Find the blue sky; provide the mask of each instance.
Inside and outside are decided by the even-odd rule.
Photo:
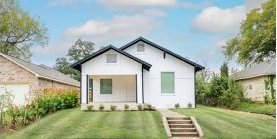
[[[222,47],[228,39],[232,38],[238,33],[241,21],[244,20],[247,12],[254,8],[259,7],[264,0],[205,0],[188,0],[190,1],[180,0],[100,0],[50,0],[46,1],[40,0],[19,0],[19,5],[33,17],[39,18],[39,21],[47,27],[50,39],[48,46],[43,48],[36,46],[32,49],[32,62],[39,64],[45,64],[53,67],[56,58],[65,56],[67,51],[74,43],[79,38],[94,42],[97,51],[99,47],[111,44],[119,47],[135,39],[140,36],[144,37],[200,64],[214,71],[218,71],[218,69],[224,60],[222,53]],[[237,67],[238,65],[231,61],[231,67]]]

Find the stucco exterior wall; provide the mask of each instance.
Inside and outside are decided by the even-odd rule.
[[[247,79],[240,80],[242,83],[245,89],[245,93],[246,97],[247,97],[254,101],[258,101],[263,102],[264,100],[264,96],[266,91],[265,88],[265,83],[264,81],[268,79],[268,76],[258,76],[260,77],[256,77]],[[274,77],[273,82],[274,89],[276,89],[276,77]],[[252,85],[252,90],[251,88]]]
[[[33,98],[40,93],[46,88],[68,88],[72,89],[76,88],[77,89],[78,87],[61,83],[41,78],[36,77],[36,75],[18,65],[2,56],[0,56],[0,84],[20,84],[24,83],[25,84],[29,84],[29,96],[31,99]]]
[[[145,52],[137,52],[137,43],[124,50],[124,51],[149,63],[152,64],[150,71],[144,70],[143,75],[144,82],[143,80],[144,93],[145,103],[149,103],[159,108],[173,108],[176,103],[179,103],[181,107],[187,107],[190,102],[194,108],[195,106],[195,95],[194,72],[194,68],[193,66],[178,59],[174,57],[169,54],[166,54],[164,59],[164,52],[154,47],[145,44]],[[175,94],[161,94],[161,72],[174,72],[175,76]]]

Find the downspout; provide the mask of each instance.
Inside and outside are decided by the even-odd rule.
[[[79,92],[80,96],[79,94],[80,100],[80,104],[82,104],[82,69],[81,71],[80,75],[81,74],[80,87],[80,94]]]
[[[194,67],[194,91],[195,95],[194,93],[195,99],[194,97],[195,101],[195,109],[196,107],[196,67]]]
[[[86,90],[86,104],[88,104],[88,100],[89,86],[89,75],[87,73],[86,78],[87,83]]]
[[[136,81],[136,103],[138,103],[138,101],[137,96],[138,98],[137,91],[138,89],[137,88],[137,73],[135,77],[136,77],[135,79]]]
[[[142,68],[142,103],[144,103],[144,86],[143,83],[144,85],[143,80],[143,66]]]

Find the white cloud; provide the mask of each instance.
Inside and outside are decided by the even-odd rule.
[[[197,30],[199,31],[211,33],[222,32],[233,32],[238,30],[240,26],[240,24],[245,17],[245,7],[243,6],[239,6],[232,8],[228,8],[224,9],[217,7],[209,7],[204,9],[193,21],[192,28]]]
[[[43,47],[45,48],[39,47],[35,48],[32,50],[36,57],[39,57],[54,61],[57,57],[61,57],[65,56],[69,48],[79,39],[90,41],[94,42],[96,44],[95,49],[98,50],[102,46],[106,46],[112,44],[118,47],[117,44],[125,43],[130,40],[140,36],[146,36],[154,29],[159,25],[154,17],[149,17],[142,15],[134,15],[132,16],[116,16],[111,19],[107,20],[90,20],[80,26],[76,27],[72,27],[67,30],[62,37],[57,40],[52,40],[48,47]]]
[[[176,5],[176,0],[100,0],[99,2],[108,7],[119,9],[122,8],[129,8],[140,7],[153,6],[168,7]]]
[[[253,9],[254,8],[258,8],[267,0],[247,0],[245,5],[238,6],[231,8],[221,8],[214,6],[203,9],[201,13],[193,20],[192,25],[192,29],[203,32],[210,33],[220,33],[224,32],[231,33],[237,33],[240,27],[241,23],[246,17],[246,13]]]
[[[100,40],[103,42],[107,41],[111,42],[111,40],[120,39],[127,37],[138,36],[146,35],[151,31],[158,25],[154,18],[150,18],[146,16],[140,15],[135,15],[131,16],[116,16],[111,19],[107,20],[90,20],[78,27],[74,27],[70,28],[66,31],[65,36],[68,38],[80,38],[96,40]]]
[[[211,5],[211,1],[209,0],[204,0],[206,1],[196,2],[184,1],[184,2],[180,4],[186,9],[202,9],[207,7]]]

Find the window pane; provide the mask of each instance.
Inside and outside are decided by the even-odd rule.
[[[89,89],[92,89],[93,85],[93,79],[89,79]]]
[[[112,79],[100,79],[100,94],[112,94]]]
[[[144,52],[145,50],[145,45],[143,44],[137,44],[137,52]]]
[[[106,57],[106,63],[117,63],[117,55],[115,54],[107,54]]]
[[[174,77],[174,72],[162,72],[161,75],[161,93],[173,93],[175,92]]]

